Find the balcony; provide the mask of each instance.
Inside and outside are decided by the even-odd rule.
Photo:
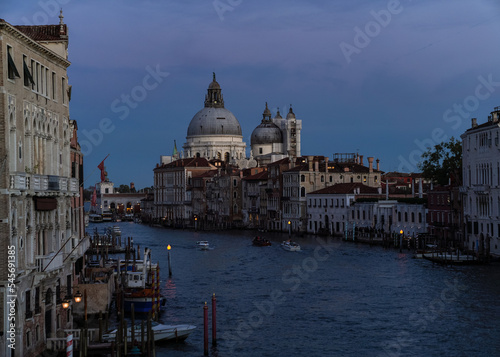
[[[477,185],[473,185],[473,189],[476,194],[480,195],[484,195],[489,194],[490,190],[490,186],[486,184],[481,184]]]
[[[10,174],[10,184],[9,188],[12,190],[19,190],[21,191],[30,190],[38,192],[59,192],[63,194],[66,193],[79,193],[79,183],[77,178],[70,178],[52,175],[44,175],[20,173]]]
[[[23,191],[26,190],[29,185],[29,177],[26,177],[26,174],[22,173],[23,174],[16,174],[10,175],[10,189],[15,190],[19,190]]]

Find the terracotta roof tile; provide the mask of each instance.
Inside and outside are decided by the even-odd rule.
[[[22,25],[14,26],[15,28],[26,35],[32,39],[36,41],[56,41],[67,40],[67,28],[66,24],[63,24],[64,33],[61,37],[60,30],[60,25],[48,25],[26,26]]]

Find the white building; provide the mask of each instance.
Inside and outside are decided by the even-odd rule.
[[[399,233],[402,229],[405,235],[415,237],[418,233],[427,233],[426,214],[426,207],[422,204],[418,204],[399,202],[395,200],[386,200],[380,189],[364,185],[360,183],[348,183],[346,184],[338,184],[307,194],[307,210],[309,223],[307,229],[308,233],[327,233],[333,235],[343,235],[346,229],[351,231],[353,227],[374,230],[383,233]]]
[[[462,164],[463,170],[463,183],[461,190],[463,197],[465,232],[466,243],[470,249],[474,249],[482,254],[500,255],[500,123],[500,107],[495,107],[487,122],[479,125],[477,123],[477,119],[473,118],[471,128],[461,135],[462,140],[463,158]]]

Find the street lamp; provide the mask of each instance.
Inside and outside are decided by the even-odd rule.
[[[74,297],[75,298],[75,302],[77,303],[81,302],[82,299],[82,295],[78,290]]]
[[[288,221],[289,231],[289,239],[291,236],[291,221]]]
[[[170,254],[171,246],[169,245],[167,246],[168,256],[168,262],[169,276],[172,276],[171,263]]]

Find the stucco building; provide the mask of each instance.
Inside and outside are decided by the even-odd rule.
[[[485,255],[490,254],[500,256],[500,120],[500,107],[495,107],[488,119],[484,124],[477,124],[477,119],[473,118],[471,127],[461,136],[462,140],[463,158],[462,164],[463,170],[463,183],[461,189],[463,196],[464,219],[465,229],[465,240],[468,247]]]
[[[5,253],[0,256],[0,336],[0,356],[39,356],[44,349],[47,338],[65,335],[62,329],[72,327],[71,307],[65,311],[61,304],[64,298],[73,294],[72,287],[82,267],[82,255],[89,241],[83,238],[83,209],[81,199],[82,190],[79,184],[83,181],[82,157],[76,134],[77,127],[76,122],[69,119],[69,103],[72,89],[68,84],[68,32],[61,13],[59,25],[29,26],[14,26],[0,19],[0,156],[2,170],[0,176],[0,249]],[[15,294],[15,350],[9,349],[7,335],[10,327],[8,317],[8,297]],[[8,262],[13,263],[16,267],[10,271],[16,276],[9,275]],[[15,292],[7,289],[9,283],[15,283]],[[9,262],[7,251],[12,256]]]

